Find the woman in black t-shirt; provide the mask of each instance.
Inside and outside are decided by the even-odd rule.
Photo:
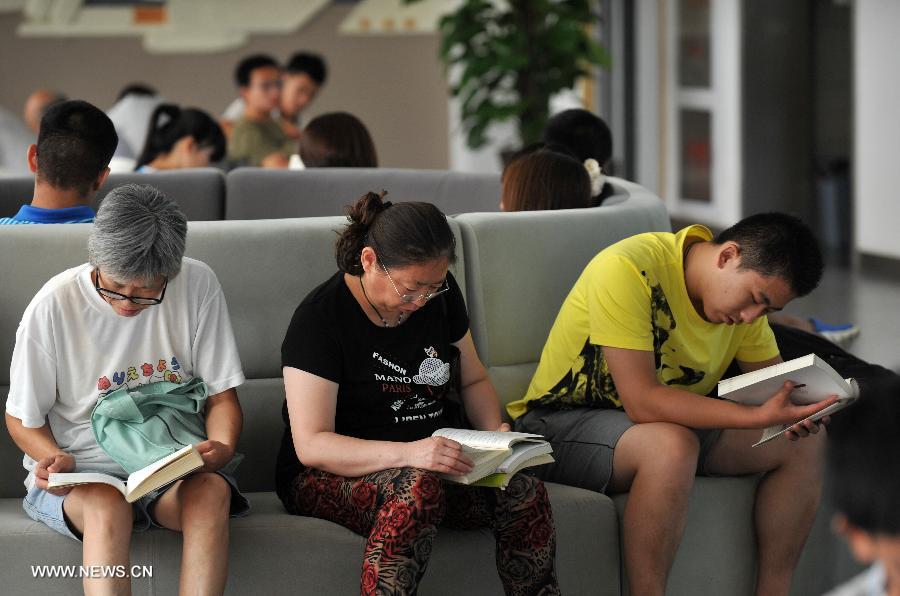
[[[310,293],[296,310],[281,349],[286,395],[284,414],[286,425],[276,471],[277,492],[289,513],[329,519],[367,537],[360,592],[414,593],[426,568],[438,524],[460,528],[493,527],[498,544],[497,565],[507,594],[556,594],[554,523],[545,488],[533,475],[517,474],[505,491],[442,482],[436,473],[465,474],[473,465],[456,441],[430,436],[438,428],[454,425],[446,394],[451,390],[453,362],[459,359],[460,392],[465,415],[475,429],[510,430],[502,421],[499,399],[474,348],[462,294],[448,267],[455,261],[455,240],[444,215],[430,203],[387,203],[380,194],[368,193],[349,209],[349,225],[339,238],[336,249],[339,272]]]

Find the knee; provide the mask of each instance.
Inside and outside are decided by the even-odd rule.
[[[678,473],[684,470],[689,470],[692,476],[696,468],[700,448],[698,436],[690,429],[680,425],[668,423],[653,423],[654,428],[649,430],[654,438],[650,446],[649,453],[651,458],[659,468],[672,470]]]
[[[227,513],[230,508],[231,494],[231,488],[227,481],[219,474],[208,472],[201,472],[190,476],[183,481],[182,492],[182,507],[184,512],[194,510],[201,514],[222,518],[227,517]]]
[[[126,527],[130,534],[133,514],[131,505],[117,489],[105,484],[88,484],[75,487],[69,496],[77,496],[82,502],[83,517],[85,521],[85,526],[95,526],[115,528]]]
[[[506,498],[521,504],[530,505],[541,507],[546,506],[549,508],[549,497],[542,481],[529,474],[517,473],[512,477],[506,490],[497,492],[499,498]]]

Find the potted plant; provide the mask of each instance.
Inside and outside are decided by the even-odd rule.
[[[608,53],[592,36],[589,28],[599,20],[590,0],[463,0],[459,9],[443,17],[438,24],[441,36],[440,56],[457,77],[450,84],[451,95],[461,98],[461,119],[470,148],[477,149],[487,143],[486,133],[492,123],[516,118],[522,145],[539,141],[548,118],[550,98],[558,92],[572,88],[580,77],[588,76],[591,66],[609,66]],[[405,0],[408,4],[420,0]]]

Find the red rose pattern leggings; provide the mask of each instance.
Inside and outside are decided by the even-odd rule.
[[[545,487],[532,475],[516,474],[505,491],[442,482],[435,473],[415,468],[394,468],[355,478],[347,478],[310,468],[303,468],[280,496],[289,513],[320,518],[338,523],[367,538],[362,571],[361,594],[414,594],[427,566],[438,525],[461,529],[492,527],[496,538],[496,558],[501,580],[508,595],[553,595],[559,593],[554,567],[556,546],[554,522]]]

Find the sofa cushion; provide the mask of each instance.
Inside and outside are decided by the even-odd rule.
[[[365,539],[339,525],[319,519],[288,515],[273,492],[249,493],[252,509],[247,517],[231,520],[228,594],[276,594],[301,592],[312,594],[357,594]],[[616,514],[612,502],[603,495],[560,485],[547,484],[558,532],[557,572],[564,594],[618,595],[619,581]],[[21,508],[21,498],[0,499],[0,551],[5,555],[1,577],[5,593],[69,594],[80,591],[80,579],[32,579],[30,565],[80,565],[81,545],[28,518]],[[495,541],[490,529],[464,531],[442,528],[435,539],[433,556],[420,590],[422,594],[453,595],[462,593],[497,594],[503,593],[494,562]],[[131,563],[153,567],[153,578],[133,579],[134,594],[176,594],[181,554],[181,534],[157,529],[132,536]]]
[[[146,173],[138,173],[134,172],[111,174],[98,193],[93,203],[95,210],[110,190],[118,186],[129,183],[150,184],[162,190],[168,197],[177,202],[189,220],[224,220],[225,188],[225,177],[223,171],[213,168],[196,168]],[[34,176],[17,176],[8,178],[0,178],[0,217],[13,216],[22,204],[30,203],[34,187]]]
[[[375,168],[319,168],[289,171],[266,170],[257,168],[238,168],[227,175],[226,219],[260,219],[340,215],[345,213],[344,206],[353,202],[366,192],[387,190],[390,201],[420,201],[433,203],[446,214],[475,211],[497,211],[500,197],[500,179],[498,175],[465,173],[437,170],[418,170]]]

